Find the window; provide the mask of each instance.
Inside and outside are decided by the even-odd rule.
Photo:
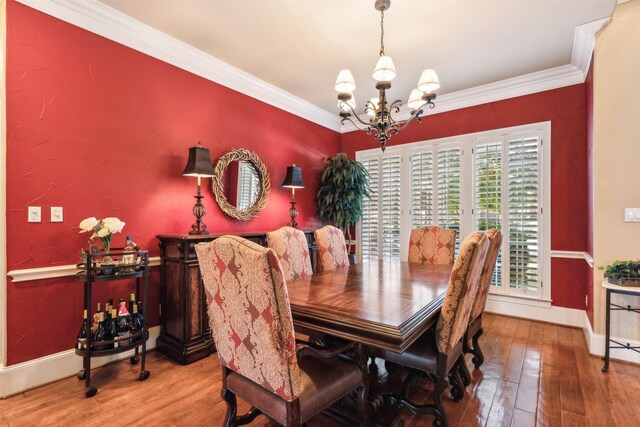
[[[393,258],[406,260],[411,229],[429,225],[458,230],[457,248],[461,239],[475,230],[501,229],[503,235],[503,242],[492,282],[492,292],[536,298],[550,299],[550,291],[544,285],[549,274],[548,244],[550,227],[543,210],[544,201],[549,197],[543,184],[548,181],[548,170],[544,166],[548,158],[550,127],[549,122],[437,140],[388,147],[384,154],[377,148],[356,153],[356,157],[370,173],[372,196],[363,203],[363,217],[358,227],[359,254],[362,259]]]
[[[246,211],[255,203],[258,197],[260,188],[259,184],[259,180],[256,169],[251,164],[244,161],[239,161],[239,171],[238,188],[237,192],[238,196],[237,206],[239,210]]]

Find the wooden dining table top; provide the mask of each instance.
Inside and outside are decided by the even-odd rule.
[[[318,273],[286,282],[295,327],[309,331],[322,333],[380,348],[401,352],[411,345],[425,330],[437,320],[447,286],[452,266],[419,264],[396,260],[380,260],[357,263],[345,268]]]

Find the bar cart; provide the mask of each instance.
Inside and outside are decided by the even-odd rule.
[[[98,254],[86,253],[86,261],[78,265],[79,271],[76,275],[77,280],[84,282],[84,308],[87,312],[88,319],[92,319],[92,291],[93,285],[105,282],[129,279],[136,279],[136,295],[142,298],[143,313],[147,313],[146,308],[148,285],[149,259],[147,250],[125,251],[115,247],[111,252]],[[78,339],[75,351],[79,356],[83,357],[83,368],[77,375],[80,380],[85,379],[85,395],[88,399],[97,393],[97,388],[91,384],[91,358],[116,354],[135,349],[135,354],[130,359],[130,363],[134,365],[141,361],[138,380],[143,381],[150,377],[150,372],[145,370],[146,344],[149,336],[147,319],[144,317],[141,329],[125,337],[120,337],[105,341],[100,341],[99,345],[94,342],[90,329],[85,339]]]

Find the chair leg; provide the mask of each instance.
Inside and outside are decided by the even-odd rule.
[[[237,414],[237,402],[236,397],[234,393],[227,389],[223,388],[221,391],[221,395],[227,406],[227,410],[223,424],[224,427],[235,427],[236,418]]]
[[[463,381],[460,375],[460,372],[457,361],[456,364],[453,368],[449,373],[450,382],[452,387],[451,390],[451,396],[453,400],[457,402],[462,399],[465,389]]]
[[[434,404],[436,411],[434,414],[435,415],[435,419],[433,423],[434,426],[443,427],[448,427],[448,420],[447,416],[446,411],[442,403],[441,397],[443,392],[448,386],[448,382],[446,377],[438,376],[435,386],[433,394]]]
[[[469,371],[463,354],[459,360],[459,364],[458,366],[463,384],[465,388],[470,385],[471,381],[471,375]]]
[[[473,348],[469,351],[475,356],[471,359],[476,369],[479,369],[484,362],[484,356],[480,346],[479,345],[479,338],[483,333],[483,328],[480,328],[476,334],[472,337]]]

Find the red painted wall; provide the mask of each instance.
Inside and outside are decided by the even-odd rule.
[[[438,114],[426,117],[420,125],[413,124],[390,140],[388,146],[409,143],[545,121],[551,121],[552,150],[551,155],[551,250],[584,251],[587,246],[587,161],[585,115],[585,93],[584,84],[572,86]],[[552,276],[554,305],[584,309],[584,296],[586,291],[578,278]],[[342,150],[353,158],[356,151],[376,147],[377,143],[363,132],[354,131],[342,136]],[[571,269],[572,260],[556,259],[552,273],[563,265]]]
[[[593,153],[594,131],[593,127],[594,111],[594,97],[593,93],[594,73],[594,59],[592,54],[590,66],[585,83],[585,112],[586,134],[587,166],[587,241],[586,250],[593,258],[593,158]],[[585,268],[587,272],[587,289],[588,303],[586,309],[592,328],[594,325],[594,309],[593,305],[594,293],[594,284],[593,269],[587,265]]]
[[[191,210],[195,202],[196,179],[181,176],[190,147],[201,141],[215,159],[232,148],[246,148],[257,153],[270,171],[272,188],[266,207],[258,217],[248,222],[238,222],[220,213],[206,179],[204,203],[208,211],[204,220],[213,233],[272,230],[288,223],[290,192],[280,187],[288,165],[295,163],[303,168],[306,189],[296,192],[301,228],[315,228],[315,193],[324,160],[340,150],[340,134],[322,127],[10,0],[7,4],[7,244],[8,270],[77,263],[81,248],[87,248],[86,234],[78,234],[77,226],[83,218],[116,216],[126,223],[123,234],[114,236],[114,245],[124,243],[124,234],[131,234],[135,242],[150,250],[152,256],[159,254],[155,235],[161,233],[186,233],[194,220]],[[82,315],[82,286],[70,278],[8,284],[8,364],[13,364],[71,348]],[[152,276],[148,318],[156,325],[159,277],[156,271]],[[43,223],[27,223],[27,206],[42,206]],[[129,291],[123,288],[101,290],[95,301],[105,301],[108,296],[120,297]],[[64,223],[49,223],[49,207],[64,207]]]

